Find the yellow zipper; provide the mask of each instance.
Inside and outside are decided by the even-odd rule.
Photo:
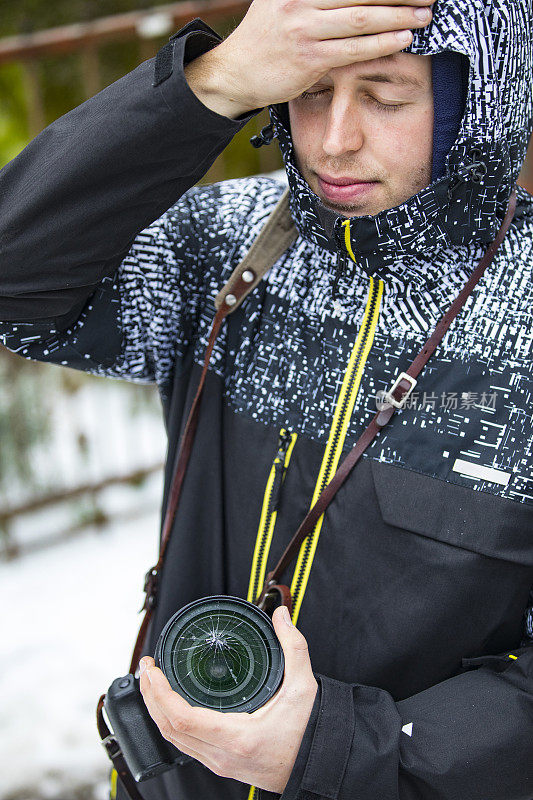
[[[370,276],[370,288],[362,324],[350,357],[337,403],[311,505],[314,504],[335,473],[339,462],[366,361],[374,339],[383,293],[383,281],[379,279],[376,283]],[[269,512],[276,462],[275,458],[267,483],[255,549],[247,599],[252,603],[263,586],[267,560],[278,509]],[[291,587],[293,607],[292,620],[295,625],[305,592],[323,521],[323,514],[317,522],[312,532],[301,545]],[[343,223],[345,230],[345,245],[350,256],[355,263],[350,238],[350,220]],[[283,460],[284,468],[288,465],[297,434],[290,434],[293,438]],[[259,800],[259,790],[251,785],[247,800]],[[280,430],[280,441],[284,430]]]
[[[374,339],[383,292],[383,280],[375,280],[370,276],[370,288],[362,324],[351,353],[336,407],[326,447],[311,503],[313,505],[336,472],[343,448],[351,416],[359,388],[365,364]],[[293,606],[292,621],[296,624],[309,577],[323,521],[323,514],[317,522],[313,530],[304,541],[301,546],[291,585],[291,591]],[[349,242],[349,225],[346,225],[346,245],[351,257],[353,256]]]
[[[297,437],[297,433],[292,433],[283,428],[279,432],[278,450],[270,471],[265,490],[260,520],[257,534],[249,583],[247,600],[252,603],[256,600],[264,584],[267,562],[277,517],[277,508],[281,486],[284,480],[286,470],[289,464]]]
[[[264,585],[267,562],[277,517],[277,506],[279,499],[279,492],[285,476],[297,438],[297,433],[292,433],[283,428],[279,431],[278,448],[267,480],[253,558],[248,591],[247,600],[253,603],[257,598]],[[259,792],[256,787],[250,786],[248,800],[259,800]]]
[[[344,226],[345,244],[346,248],[353,262],[356,263],[356,260],[351,246],[350,229],[350,220],[348,219],[342,223],[343,228]]]

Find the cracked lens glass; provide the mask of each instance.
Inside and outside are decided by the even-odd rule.
[[[236,693],[241,694],[242,701],[248,699],[264,681],[269,664],[269,659],[266,644],[257,630],[252,627],[248,621],[236,618],[229,613],[219,613],[213,618],[207,614],[191,623],[176,643],[172,660],[174,670],[183,687],[193,696],[200,700],[207,697],[218,702],[219,706],[234,702]]]
[[[279,685],[283,670],[280,646],[269,620],[250,604],[239,600],[234,604],[227,601],[213,604],[208,601],[200,607],[177,613],[162,636],[161,656],[162,668],[173,688],[192,702],[222,711],[252,710],[266,702]]]

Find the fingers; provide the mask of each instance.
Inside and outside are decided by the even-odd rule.
[[[151,716],[164,738],[176,746],[179,750],[201,762],[216,774],[227,777],[234,777],[242,767],[237,763],[243,759],[247,761],[253,737],[251,733],[249,718],[244,723],[247,730],[243,730],[243,714],[225,714],[207,709],[191,706],[179,695],[172,690],[161,670],[153,666],[153,660],[147,657],[142,661],[149,666],[140,675],[140,685],[144,701]]]
[[[163,736],[184,752],[196,758],[201,758],[202,741],[183,733],[178,736],[172,722],[164,711],[155,701],[147,689],[146,684],[147,678],[141,678],[141,683],[144,689],[143,694],[144,700],[150,715],[158,727]]]
[[[388,7],[350,6],[323,11],[317,11],[310,22],[309,31],[310,35],[322,40],[363,36],[369,34],[373,35],[385,32],[403,31],[415,28],[425,27],[430,21],[432,17],[431,9],[424,7],[414,8],[400,7],[394,8]]]
[[[238,714],[225,714],[206,708],[192,706],[180,695],[172,690],[168,681],[161,670],[154,666],[153,660],[146,657],[142,660],[148,665],[148,669],[141,674],[140,681],[141,692],[150,713],[164,734],[167,732],[177,739],[185,736],[217,747],[220,743],[221,735],[232,736],[238,732]],[[194,746],[194,742],[188,739],[189,743]]]
[[[325,67],[325,71],[357,62],[367,61],[395,54],[409,46],[414,38],[411,29],[426,27],[430,22],[433,16],[427,0],[418,7],[403,5],[392,6],[376,3],[372,6],[368,2],[351,4],[324,10],[317,9],[310,18],[309,29],[309,41],[314,43],[312,48],[315,55]]]
[[[172,721],[162,707],[155,701],[148,675],[145,673],[141,675],[140,683],[144,701],[151,716],[164,738],[178,748],[183,753],[196,759],[212,770],[216,769],[216,759],[221,750],[202,740],[180,731],[177,731]]]
[[[433,6],[433,0],[253,0],[242,22],[218,47],[199,58],[212,60],[207,74],[217,74],[216,91],[203,91],[199,73],[187,74],[195,80],[196,93],[204,99],[216,94],[223,113],[233,117],[236,106],[243,111],[294,99],[334,68],[398,53],[410,45],[413,37],[411,30],[425,27],[432,19],[431,11],[427,19],[419,19],[414,12]]]
[[[412,42],[413,36],[410,31],[396,31],[398,32],[385,33],[369,36],[330,40],[321,44],[321,55],[330,68],[344,66],[348,64],[380,58],[400,52]]]

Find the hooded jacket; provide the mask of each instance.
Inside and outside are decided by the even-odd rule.
[[[319,690],[283,800],[529,800],[533,795],[533,531],[532,317],[533,201],[521,188],[517,213],[503,245],[419,379],[417,396],[372,443],[281,580],[292,588],[295,621],[307,639]],[[322,207],[297,170],[282,107],[271,110],[291,189],[290,208],[299,236],[226,324],[217,342],[208,376],[196,438],[167,555],[147,649],[150,653],[168,617],[188,602],[214,593],[253,598],[316,497],[375,413],[375,396],[407,368],[497,232],[526,150],[532,115],[532,0],[438,0],[430,28],[416,33],[409,51],[428,55],[450,50],[464,54],[470,65],[466,112],[443,176],[402,205],[374,216],[344,220]],[[159,54],[46,128],[0,174],[0,317],[5,345],[24,356],[118,378],[158,383],[169,440],[163,509],[166,503],[179,438],[197,385],[217,293],[252,244],[284,188],[271,178],[251,178],[191,189],[248,117],[232,121],[205,108],[185,83],[183,64],[216,44],[219,38],[198,19],[174,35]],[[141,786],[147,800],[207,798],[242,800],[254,794],[245,784],[218,776],[186,756],[179,767]],[[112,566],[101,575],[112,583]]]

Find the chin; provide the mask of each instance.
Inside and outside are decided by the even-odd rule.
[[[322,196],[318,195],[323,205],[339,214],[349,218],[351,217],[368,216],[374,216],[381,212],[385,208],[376,210],[376,208],[363,204],[352,206],[337,204],[333,203]]]
[[[380,212],[376,212],[370,209],[363,207],[358,207],[356,208],[343,206],[332,204],[323,198],[321,198],[322,203],[327,207],[341,215],[349,218],[359,216],[372,216]]]

